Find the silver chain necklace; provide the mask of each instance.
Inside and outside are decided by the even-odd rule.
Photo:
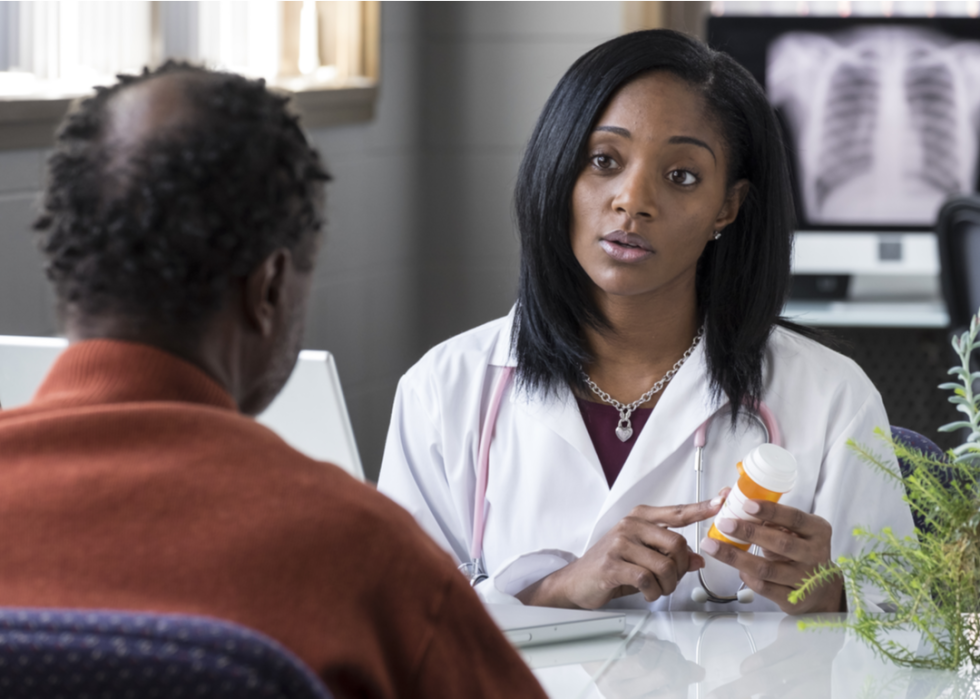
[[[623,442],[629,440],[633,433],[630,418],[632,414],[639,406],[648,401],[666,385],[676,374],[693,352],[703,337],[704,327],[701,326],[695,336],[691,345],[667,373],[636,401],[626,405],[613,398],[599,387],[583,370],[583,375],[589,388],[604,402],[613,406],[619,411],[620,419],[615,431],[617,437]]]

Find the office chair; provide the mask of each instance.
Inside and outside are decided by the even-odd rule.
[[[947,306],[952,331],[958,333],[967,328],[972,317],[980,307],[980,195],[963,195],[949,198],[940,210],[936,227],[940,259],[942,292]]]
[[[891,426],[891,432],[893,440],[905,446],[919,451],[926,455],[945,461],[947,458],[944,452],[933,441],[918,433],[901,427]],[[932,471],[944,487],[948,487],[952,482],[952,472],[944,468],[937,468]],[[921,513],[917,512],[913,509],[912,514],[916,531],[927,531],[929,527]],[[912,465],[899,457],[898,462],[902,476],[906,477],[912,472]]]
[[[94,699],[172,699],[194,697],[213,699],[331,699],[331,695],[318,678],[290,652],[268,637],[235,624],[214,619],[184,615],[79,610],[0,608],[0,695],[8,699],[46,699],[90,697]]]
[[[330,352],[303,350],[293,372],[283,389],[266,411],[257,417],[258,421],[274,431],[294,448],[314,459],[335,464],[363,482],[365,477],[335,363]],[[0,336],[0,408],[9,409],[29,402],[58,356],[67,346],[67,341],[60,338]]]
[[[972,318],[980,308],[980,195],[959,195],[948,199],[940,210],[935,228],[939,250],[941,287],[949,318],[949,337],[959,336],[968,330]],[[980,370],[980,357],[973,355],[970,359],[970,371],[975,372]],[[965,441],[970,434],[966,429],[956,433],[959,442]],[[948,351],[949,360],[958,363],[953,352]],[[980,389],[980,382],[975,382],[974,389]]]

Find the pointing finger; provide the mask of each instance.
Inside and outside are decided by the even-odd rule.
[[[714,516],[719,512],[724,502],[724,497],[720,495],[712,499],[690,504],[660,507],[646,506],[639,506],[633,510],[633,515],[647,520],[651,522],[673,528],[678,528],[702,521]]]

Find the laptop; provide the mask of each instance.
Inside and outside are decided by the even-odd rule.
[[[280,393],[271,404],[256,420],[273,430],[294,448],[312,458],[333,463],[364,482],[365,477],[334,359],[328,351],[303,350],[300,354],[292,374]]]
[[[487,604],[485,608],[511,643],[519,647],[590,638],[614,634],[622,634],[627,626],[625,613],[567,609],[505,604]]]

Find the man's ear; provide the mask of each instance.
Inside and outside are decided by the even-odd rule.
[[[270,337],[275,330],[277,315],[282,313],[285,300],[284,288],[288,271],[292,263],[292,253],[284,247],[275,250],[262,260],[245,279],[243,299],[245,316],[255,330],[264,338]]]
[[[751,186],[748,180],[742,179],[733,184],[729,189],[724,203],[715,222],[714,230],[719,231],[726,227],[736,219],[741,206],[742,206]]]

